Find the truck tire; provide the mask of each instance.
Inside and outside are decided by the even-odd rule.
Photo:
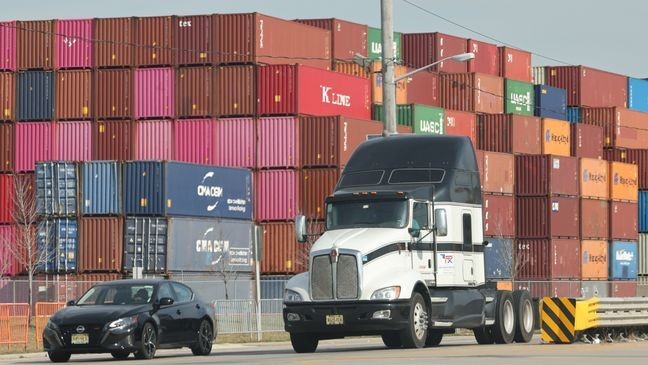
[[[476,340],[478,344],[483,345],[488,344],[492,344],[494,343],[494,339],[491,331],[491,327],[489,327],[483,326],[485,327],[474,328],[473,331]]]
[[[514,341],[516,325],[516,319],[512,294],[508,291],[498,291],[496,307],[495,322],[491,330],[495,343],[500,344],[508,344]]]
[[[382,338],[383,342],[387,348],[398,348],[402,347],[402,344],[399,332],[387,332],[382,334]]]
[[[516,321],[517,321],[514,340],[519,343],[527,343],[533,338],[534,324],[534,315],[533,304],[529,293],[525,290],[513,291],[513,299]]]
[[[291,343],[293,348],[296,353],[313,353],[317,348],[319,340],[317,337],[311,334],[302,334],[290,333],[290,337]]]
[[[425,344],[425,347],[438,347],[443,338],[444,333],[440,331],[431,329],[428,329],[428,332]]]
[[[427,338],[428,328],[428,320],[427,307],[421,294],[417,292],[414,292],[410,301],[410,305],[408,327],[401,332],[401,341],[404,348],[420,348],[424,347]]]

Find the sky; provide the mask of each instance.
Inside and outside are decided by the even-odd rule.
[[[533,65],[585,65],[639,78],[648,78],[648,47],[644,38],[648,1],[638,0],[534,0],[392,0],[394,7],[394,29],[403,33],[424,32],[441,32],[501,44],[508,44],[534,53]],[[69,19],[104,17],[207,14],[213,13],[258,12],[286,19],[303,18],[339,18],[376,27],[380,26],[380,0],[329,0],[323,1],[301,0],[105,0],[22,0],[16,1],[2,0],[3,4],[0,20]],[[429,13],[436,14],[462,26],[458,26]]]

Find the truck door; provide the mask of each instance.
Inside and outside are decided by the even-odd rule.
[[[431,283],[434,279],[434,271],[433,236],[430,232],[432,227],[430,205],[426,202],[418,202],[414,201],[412,212],[412,219],[411,228],[420,230],[419,238],[415,238],[414,242],[421,241],[414,244],[412,248],[412,263],[413,269],[418,271],[427,282]]]

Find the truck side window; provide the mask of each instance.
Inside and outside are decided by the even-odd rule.
[[[472,251],[472,228],[471,215],[468,213],[464,213],[463,216],[463,251]]]
[[[428,209],[428,205],[424,203],[414,203],[413,210],[412,229],[419,229],[426,228],[429,226]]]

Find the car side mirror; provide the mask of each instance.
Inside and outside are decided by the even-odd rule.
[[[308,234],[306,226],[306,217],[303,215],[297,215],[295,218],[295,232],[296,240],[301,243],[303,243],[307,241]]]
[[[411,237],[416,238],[420,237],[420,229],[410,228],[408,228],[408,231]]]
[[[75,300],[71,300],[67,302],[66,305],[67,306],[75,306],[76,303]]]
[[[159,300],[159,306],[168,306],[173,304],[174,302],[173,298],[165,297]]]

